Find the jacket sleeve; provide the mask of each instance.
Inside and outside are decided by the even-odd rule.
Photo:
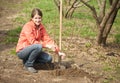
[[[46,45],[51,45],[56,47],[54,49],[57,54],[59,51],[60,51],[57,45],[51,37],[50,39],[50,37],[46,31],[44,27],[42,27],[42,36],[43,46],[46,47]]]

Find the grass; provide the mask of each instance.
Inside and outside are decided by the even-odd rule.
[[[120,43],[120,32],[119,34],[120,30],[120,27],[119,29],[120,25],[120,18],[119,20],[120,16],[120,11],[119,11],[113,25],[114,26],[113,29],[115,29],[116,32],[114,36],[115,38],[115,43]]]
[[[14,19],[14,22],[16,22],[23,25],[25,23],[30,19],[31,11],[34,8],[40,8],[43,12],[43,23],[45,26],[49,34],[53,37],[57,39],[58,39],[59,35],[59,13],[56,6],[55,7],[54,1],[40,0],[42,1],[36,0],[30,0],[25,2],[21,5],[24,7],[20,14],[19,15],[19,16]],[[65,37],[75,36],[82,37],[91,38],[95,38],[97,35],[97,29],[95,23],[95,21],[92,16],[91,13],[87,13],[91,11],[87,9],[89,8],[87,8],[82,7],[78,9],[74,12],[73,17],[72,19],[64,19],[63,17],[63,23],[62,36]],[[120,33],[119,35],[120,28],[119,30],[120,23],[119,25],[120,21],[119,16],[120,12],[119,11],[115,21],[113,26],[114,26],[113,28],[115,32],[116,33],[111,35],[114,36],[115,40],[116,43],[120,43]],[[17,42],[17,39],[19,38],[13,38],[14,36],[10,34],[14,34],[15,35],[19,33],[14,33],[14,31],[16,31],[17,27],[15,30],[12,30],[8,32],[8,39],[6,41],[7,43],[12,42]],[[93,5],[97,2],[89,2],[92,3]],[[19,31],[19,28],[18,29]]]
[[[59,37],[59,13],[56,6],[55,7],[54,1],[40,0],[42,1],[36,0],[30,0],[25,2],[20,6],[23,6],[24,7],[20,14],[14,19],[14,22],[16,22],[23,25],[25,23],[30,19],[31,11],[34,8],[40,8],[43,12],[43,23],[45,26],[49,34],[56,39],[60,38]],[[95,23],[95,21],[92,16],[89,9],[83,6],[84,7],[82,7],[78,9],[74,12],[73,17],[72,19],[64,19],[63,17],[63,24],[62,35],[63,37],[78,36],[76,37],[95,38],[97,35],[97,29]],[[119,31],[120,31],[119,27],[120,25],[120,21],[119,16],[120,18],[120,12],[118,12],[118,14],[114,23],[112,31],[113,29],[115,32],[115,34],[110,35],[115,38],[115,43],[120,43],[120,36]],[[6,40],[6,43],[17,42],[17,39],[19,38],[13,38],[14,36],[10,34],[12,34],[17,35],[18,33],[13,32],[20,28],[16,28],[15,30],[12,30],[8,32],[8,36]],[[90,2],[91,5],[91,2],[94,6],[96,3],[95,1],[93,2],[94,1]]]
[[[120,43],[120,34],[118,32],[115,36],[115,43]]]
[[[18,41],[18,37],[21,30],[21,29],[20,25],[18,28],[8,31],[7,34],[8,36],[6,38],[4,43],[8,44],[12,43],[16,43]]]
[[[53,36],[56,35],[58,39],[59,33],[59,13],[56,6],[55,7],[54,1],[40,0],[42,1],[36,0],[29,0],[22,4],[22,5],[24,8],[21,12],[19,16],[14,19],[14,23],[15,22],[22,24],[26,23],[30,18],[31,10],[34,8],[40,8],[43,12],[43,23],[47,29],[48,33],[49,33]],[[82,7],[78,9],[74,12],[73,17],[72,19],[63,19],[63,30],[62,35],[65,36],[74,36],[85,37],[90,38],[88,37],[92,38],[96,37],[97,33],[96,31],[95,21],[92,16],[91,13],[87,13],[91,11],[90,10],[89,11],[87,7],[86,9]],[[114,25],[114,29],[116,33],[114,36],[115,36],[115,40],[118,44],[120,41],[120,37],[119,33],[120,29],[119,30],[120,23],[119,25],[120,20],[118,15],[115,21]],[[9,35],[8,40],[5,41],[10,42],[14,42],[17,41],[17,37],[16,39],[14,38],[15,40],[14,41],[12,40],[12,36],[10,35]],[[95,1],[93,2],[93,1],[89,3],[92,3],[94,5],[96,2]],[[10,34],[12,33],[15,31],[9,31],[8,34],[10,33]],[[119,14],[120,14],[120,12],[118,13]]]

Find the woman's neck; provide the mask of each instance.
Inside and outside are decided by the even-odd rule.
[[[38,29],[40,25],[35,25],[37,29]]]

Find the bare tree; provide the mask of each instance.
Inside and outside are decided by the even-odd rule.
[[[54,2],[58,9],[59,12],[60,10],[60,0],[54,0]]]
[[[118,11],[120,8],[120,0],[109,0],[110,7],[108,9],[106,8],[106,4],[107,4],[106,0],[97,0],[99,8],[99,12],[97,14],[95,7],[90,5],[91,4],[86,3],[84,0],[80,0],[81,2],[85,4],[89,9],[90,7],[90,9],[92,12],[94,18],[95,18],[97,26],[99,30],[98,37],[97,38],[97,42],[100,46],[101,45],[105,46],[106,45],[106,41],[109,33],[110,33],[112,26],[117,15]],[[107,12],[106,11],[107,9]]]
[[[80,4],[80,0],[63,0],[64,4],[63,3],[63,8],[64,8],[62,12],[63,16],[63,17],[67,18],[71,18],[76,8],[77,8],[83,5],[84,4]],[[58,9],[59,12],[60,10],[60,0],[54,0],[55,3]],[[91,0],[89,0],[84,1],[87,2]]]

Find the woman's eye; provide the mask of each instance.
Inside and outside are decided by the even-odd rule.
[[[41,17],[36,18],[38,17],[34,18],[37,19],[41,19]]]
[[[41,17],[37,18],[40,19],[41,19]]]

